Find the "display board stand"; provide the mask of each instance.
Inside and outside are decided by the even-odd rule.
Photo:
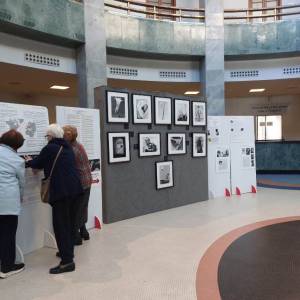
[[[234,195],[240,195],[244,193],[256,193],[255,143],[254,124],[254,117],[226,116],[212,116],[208,118],[208,150],[209,156],[208,160],[209,180],[209,193],[211,198]]]
[[[95,109],[68,107],[56,106],[57,123],[62,126],[67,125],[72,125],[76,127],[78,132],[78,136],[77,140],[83,145],[87,153],[91,167],[93,180],[89,203],[87,229],[96,228],[101,229],[102,217],[102,196],[101,159],[100,122],[100,114],[99,110]]]

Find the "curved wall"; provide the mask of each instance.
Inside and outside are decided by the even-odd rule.
[[[106,12],[105,17],[106,25],[107,47],[110,49],[115,49],[129,51],[142,52],[152,54],[177,55],[196,56],[203,56],[205,51],[204,43],[205,39],[205,28],[204,24],[198,23],[190,23],[153,20],[145,18],[134,17],[110,12]]]

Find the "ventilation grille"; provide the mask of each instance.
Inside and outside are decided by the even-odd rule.
[[[258,77],[259,75],[259,71],[257,70],[248,70],[246,71],[231,71],[230,73],[230,77],[233,78],[237,78],[254,77]]]
[[[110,74],[113,75],[124,76],[133,77],[137,77],[138,75],[138,70],[136,69],[127,68],[115,67],[110,67]]]
[[[186,78],[187,76],[186,72],[180,71],[160,71],[159,74],[160,78]]]
[[[48,65],[49,66],[59,67],[60,65],[60,59],[52,57],[39,54],[27,53],[25,53],[25,61],[36,64]]]
[[[300,74],[300,67],[290,67],[288,68],[284,68],[283,70],[283,74],[286,75]]]

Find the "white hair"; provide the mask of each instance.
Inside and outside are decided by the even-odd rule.
[[[48,126],[47,131],[47,135],[49,135],[53,137],[54,138],[63,138],[64,134],[64,132],[62,128],[57,124],[52,124]]]

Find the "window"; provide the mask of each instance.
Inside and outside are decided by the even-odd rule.
[[[249,9],[254,9],[271,8],[275,8],[281,6],[282,2],[281,0],[248,0],[249,2],[248,7],[249,5]],[[281,11],[273,9],[275,10],[270,10],[256,11],[250,12],[250,15],[257,16],[262,16],[265,14],[270,14],[281,13],[279,12]],[[264,21],[272,19],[273,20],[278,20],[281,18],[279,17],[275,17],[270,18],[255,18],[251,20],[262,21]]]
[[[149,4],[158,6],[175,7],[176,5],[176,0],[146,0],[146,3]],[[174,14],[177,12],[174,10],[162,9],[158,9],[157,12],[160,13],[170,14]],[[173,20],[174,18],[175,17],[160,16],[156,18],[159,19],[169,19]],[[151,8],[147,8],[148,11],[153,11],[153,9]],[[153,18],[153,16],[149,15],[148,16],[148,17]]]
[[[280,115],[276,115],[274,116],[256,116],[256,140],[259,141],[277,140],[281,140],[282,138],[282,116]]]

